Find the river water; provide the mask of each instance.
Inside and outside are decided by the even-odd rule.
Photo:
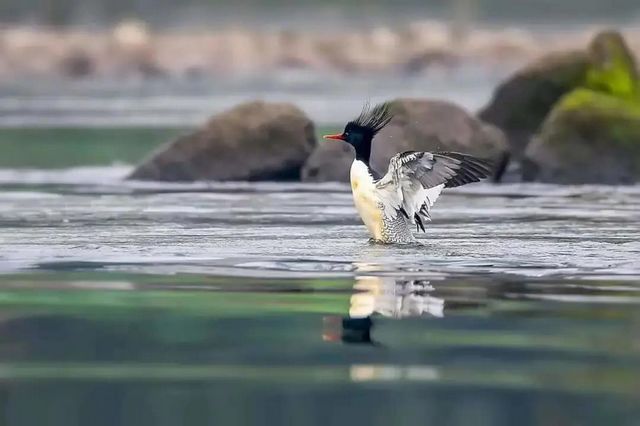
[[[469,64],[460,67],[446,68],[433,67],[428,73],[402,76],[373,74],[369,75],[346,75],[297,70],[282,71],[260,75],[226,75],[219,78],[138,80],[134,78],[117,80],[110,79],[78,81],[35,80],[28,78],[0,86],[0,128],[24,128],[63,127],[68,128],[107,127],[179,127],[199,125],[212,115],[241,103],[257,99],[274,102],[289,102],[298,106],[317,123],[342,123],[347,119],[359,114],[366,100],[375,103],[401,97],[425,97],[447,100],[458,104],[470,111],[475,111],[481,108],[491,96],[492,90],[517,64],[507,63],[491,67]]]
[[[433,212],[433,219],[417,245],[401,247],[373,245],[356,217],[348,186],[339,184],[201,183],[182,185],[122,181],[130,165],[46,169],[0,169],[0,399],[7,424],[110,424],[163,425],[204,423],[233,424],[336,424],[635,425],[640,414],[640,187],[628,187],[479,184],[444,193]]]
[[[638,425],[640,390],[640,187],[477,184],[446,192],[437,203],[426,231],[414,246],[371,245],[352,204],[347,184],[224,183],[171,184],[122,180],[148,152],[205,119],[209,114],[251,97],[295,102],[319,123],[340,123],[358,112],[364,99],[375,101],[400,96],[426,96],[450,99],[473,111],[485,103],[501,74],[468,69],[456,73],[410,78],[323,78],[294,74],[275,81],[215,81],[199,83],[133,82],[18,83],[0,90],[0,411],[4,425],[65,425],[287,424],[304,425],[350,424],[527,425]],[[334,131],[340,126],[321,125],[317,132]]]

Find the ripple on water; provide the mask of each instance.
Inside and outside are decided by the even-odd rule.
[[[640,187],[564,186],[533,184],[501,185],[473,185],[445,193],[436,206],[426,234],[420,235],[420,244],[412,247],[372,246],[358,220],[346,184],[217,183],[203,182],[184,184],[125,182],[118,180],[131,169],[126,166],[55,171],[0,171],[0,223],[3,227],[0,255],[0,270],[7,272],[27,268],[46,269],[75,262],[101,264],[101,269],[155,270],[239,275],[304,276],[342,276],[356,273],[359,264],[383,273],[427,273],[436,276],[462,274],[513,274],[527,276],[589,277],[594,276],[632,276],[640,274],[636,260],[640,252]]]

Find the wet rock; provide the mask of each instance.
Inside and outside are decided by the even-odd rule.
[[[531,138],[539,129],[541,125],[557,101],[564,95],[580,85],[584,79],[587,71],[588,58],[586,53],[581,51],[569,51],[550,54],[527,66],[498,86],[489,104],[479,112],[479,116],[482,120],[495,125],[504,131],[508,139],[514,158],[521,158]]]
[[[223,181],[238,180],[295,180],[300,178],[300,170],[315,145],[314,125],[298,107],[283,103],[269,103],[258,101],[244,104],[215,116],[201,128],[164,146],[145,161],[129,176],[130,179],[174,181],[217,180]]]
[[[640,80],[635,60],[621,35],[616,32],[603,32],[595,38],[589,48],[589,64],[583,86],[568,93],[556,104],[545,121],[539,134],[527,148],[523,172],[525,180],[573,184],[593,183],[620,184],[640,182]]]
[[[309,158],[302,170],[302,180],[313,182],[348,182],[350,166],[355,156],[353,149],[350,145],[336,141],[321,141]]]
[[[390,158],[397,153],[408,150],[427,151],[459,151],[490,159],[496,163],[496,173],[500,172],[508,155],[508,146],[503,133],[495,127],[484,123],[461,108],[449,102],[412,99],[397,99],[393,104],[394,117],[390,124],[377,135],[373,143],[371,163],[374,169],[382,173],[386,172]],[[349,181],[349,167],[354,157],[352,149],[346,144],[335,141],[322,141],[306,163],[302,173],[303,181]]]
[[[583,89],[579,89],[568,96],[556,107],[544,125],[539,137],[535,138],[527,149],[523,170],[524,180],[569,184],[628,184],[640,182],[640,106],[635,108],[627,103],[609,95]]]

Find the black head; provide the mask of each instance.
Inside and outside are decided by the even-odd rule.
[[[362,112],[356,119],[348,123],[341,134],[331,135],[325,135],[324,138],[345,141],[354,147],[356,152],[356,158],[367,163],[369,162],[372,141],[375,135],[389,123],[393,117],[391,110],[391,104],[387,102],[376,105],[371,109],[369,103],[365,104]]]

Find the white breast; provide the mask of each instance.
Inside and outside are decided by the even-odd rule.
[[[382,236],[383,216],[382,211],[379,206],[379,199],[373,178],[370,173],[366,165],[362,161],[356,160],[352,163],[350,174],[350,179],[355,206],[365,225],[374,239],[381,240]]]

